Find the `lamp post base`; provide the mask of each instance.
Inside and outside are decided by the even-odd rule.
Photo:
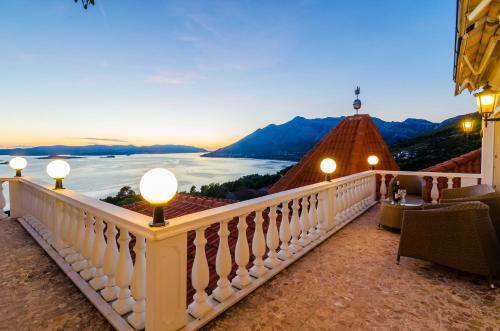
[[[161,227],[166,226],[169,222],[164,220],[163,206],[156,206],[155,205],[154,212],[153,222],[149,223],[149,226],[152,227]]]
[[[15,177],[22,177],[22,174],[20,169],[18,169],[17,168]]]
[[[59,179],[55,179],[56,181],[54,190],[55,188],[55,190],[64,189],[63,185],[62,178],[57,178]]]

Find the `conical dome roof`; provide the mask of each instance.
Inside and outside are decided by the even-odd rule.
[[[376,155],[379,159],[379,163],[376,168],[387,170],[399,170],[399,168],[377,128],[375,124],[369,115],[364,114],[346,117],[317,143],[311,150],[270,189],[270,193],[274,193],[299,187],[323,181],[324,175],[320,169],[320,162],[327,157],[333,158],[337,164],[337,168],[332,178],[342,177],[371,169],[367,162],[368,155]]]

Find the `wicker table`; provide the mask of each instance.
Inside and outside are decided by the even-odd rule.
[[[395,204],[391,201],[382,201],[380,210],[378,227],[384,226],[396,229],[401,229],[404,212],[406,210],[420,210],[422,206],[422,203],[408,202],[399,204]]]

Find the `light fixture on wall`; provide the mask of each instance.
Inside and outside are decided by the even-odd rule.
[[[326,158],[321,161],[320,166],[321,171],[325,174],[325,180],[330,180],[331,178],[331,174],[335,172],[337,166],[335,161],[333,159],[329,158]]]
[[[169,223],[164,218],[164,206],[174,197],[177,192],[178,184],[175,175],[167,169],[160,168],[156,168],[150,170],[143,175],[140,182],[140,191],[143,198],[154,206],[154,213],[153,220],[149,225],[152,227],[161,227],[166,225]]]
[[[57,190],[60,189],[64,189],[62,180],[67,177],[67,176],[70,172],[70,166],[66,161],[62,160],[54,160],[48,164],[46,169],[47,173],[51,178],[55,179],[55,188],[53,188]]]
[[[500,119],[490,119],[490,117],[494,112],[497,104],[498,98],[498,93],[492,90],[490,85],[486,84],[482,91],[475,94],[474,93],[478,107],[478,111],[485,122],[485,127],[487,127],[487,123],[491,121],[500,121]]]
[[[21,177],[22,175],[22,170],[26,168],[27,164],[27,160],[25,158],[19,157],[13,157],[15,158],[11,159],[9,163],[10,167],[16,171],[16,177]]]
[[[376,165],[379,163],[379,158],[375,155],[370,155],[367,160],[368,164],[371,166],[371,170],[374,170]]]

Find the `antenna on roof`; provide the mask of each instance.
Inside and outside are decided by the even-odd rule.
[[[361,107],[362,104],[358,97],[360,93],[360,88],[358,85],[355,90],[356,99],[354,100],[353,105],[354,110],[355,108],[356,114],[357,116],[358,114],[358,112]]]

